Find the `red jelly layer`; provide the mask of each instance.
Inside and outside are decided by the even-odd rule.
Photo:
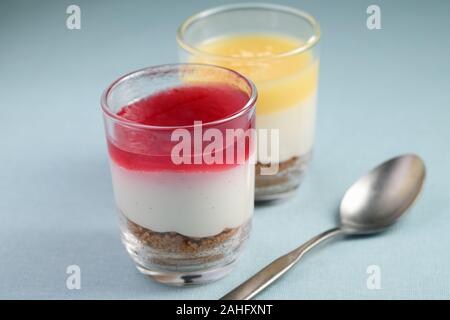
[[[161,127],[193,125],[195,121],[201,121],[204,125],[202,129],[203,134],[210,128],[218,129],[222,134],[224,148],[211,148],[210,141],[202,141],[201,137],[196,140],[201,146],[201,163],[196,163],[194,157],[194,137],[198,138],[198,128],[194,136],[194,128],[187,128],[191,136],[190,163],[176,164],[172,161],[171,153],[173,149],[181,141],[171,141],[171,134],[176,129],[160,128],[138,128],[120,123],[115,124],[108,135],[108,147],[112,160],[122,167],[132,170],[150,171],[171,170],[181,170],[185,171],[198,170],[214,171],[227,169],[236,165],[239,148],[244,147],[244,156],[247,161],[250,153],[250,146],[248,137],[238,137],[230,141],[226,139],[225,130],[230,129],[240,129],[244,130],[253,129],[255,124],[254,112],[250,112],[220,124],[208,125],[206,123],[226,118],[242,109],[248,101],[249,97],[246,93],[232,86],[220,84],[198,84],[181,86],[157,93],[134,103],[123,107],[117,115],[129,121],[136,123]],[[221,159],[223,163],[205,164],[206,154]],[[226,155],[231,152],[234,157],[233,163],[226,163]],[[197,154],[197,162],[199,158]]]

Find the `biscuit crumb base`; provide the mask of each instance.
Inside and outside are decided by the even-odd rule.
[[[289,178],[284,175],[284,171],[286,171],[292,167],[297,166],[300,160],[300,157],[293,157],[288,160],[279,163],[278,169],[278,173],[274,175],[261,175],[261,168],[268,168],[272,165],[268,164],[263,164],[257,161],[255,168],[256,179],[255,183],[258,188],[272,186],[284,183]]]
[[[195,237],[188,237],[175,232],[156,232],[141,226],[128,219],[127,220],[128,230],[142,243],[154,249],[172,253],[193,253],[197,254],[203,251],[212,250],[228,240],[236,234],[240,227],[230,229],[226,229],[222,232],[214,236],[203,237],[199,238]]]

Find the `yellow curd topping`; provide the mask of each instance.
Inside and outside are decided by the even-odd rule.
[[[198,49],[209,54],[193,56],[190,60],[192,62],[214,64],[232,69],[250,78],[255,84],[258,90],[257,114],[268,114],[292,107],[312,96],[316,92],[319,61],[314,58],[311,52],[306,52],[283,56],[278,55],[297,49],[304,44],[301,40],[283,35],[273,34],[245,34],[227,36],[209,39],[199,45]]]

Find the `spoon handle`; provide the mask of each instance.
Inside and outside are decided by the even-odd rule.
[[[314,237],[302,245],[287,254],[280,257],[269,264],[243,283],[221,298],[220,300],[248,300],[252,298],[271,284],[292,267],[295,263],[299,261],[302,256],[311,249],[323,241],[342,233],[341,228],[333,228]]]

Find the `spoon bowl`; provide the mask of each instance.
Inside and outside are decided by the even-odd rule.
[[[409,154],[393,158],[376,167],[367,174],[354,183],[345,194],[340,205],[340,219],[342,231],[346,234],[368,234],[382,231],[393,224],[410,208],[417,198],[422,188],[426,173],[425,166],[421,158],[416,155]]]

